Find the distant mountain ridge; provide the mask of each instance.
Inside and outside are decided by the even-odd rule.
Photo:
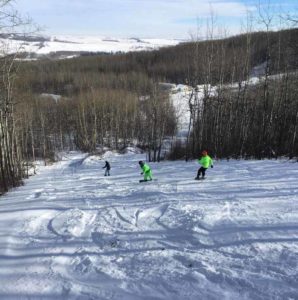
[[[78,36],[64,35],[66,36],[51,36],[33,35],[35,36],[3,33],[0,36],[0,44],[5,45],[6,53],[10,54],[18,52],[23,54],[22,59],[36,59],[48,56],[55,58],[64,58],[83,55],[87,53],[125,53],[133,51],[149,51],[159,49],[162,47],[179,45],[183,40],[167,39],[142,39],[134,37],[130,38],[117,38],[109,37],[87,36],[82,35]]]

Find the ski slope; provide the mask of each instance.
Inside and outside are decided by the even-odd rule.
[[[215,168],[207,171],[207,179],[200,182],[193,180],[198,166],[196,162],[164,162],[151,164],[155,181],[139,184],[141,178],[138,160],[145,159],[145,155],[132,152],[123,155],[107,152],[104,157],[89,156],[78,153],[67,153],[62,161],[51,166],[40,168],[37,175],[27,180],[24,186],[17,188],[0,198],[0,299],[167,299],[172,300],[195,299],[298,299],[298,164],[287,160],[241,161],[215,161]],[[110,177],[104,177],[104,160],[109,160],[112,167]]]

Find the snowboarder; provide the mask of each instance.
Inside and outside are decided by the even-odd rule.
[[[142,182],[151,181],[152,179],[152,173],[151,169],[148,164],[144,163],[143,161],[139,161],[139,164],[142,170],[142,171],[141,175],[144,175],[144,180],[140,180],[140,182]]]
[[[103,169],[106,168],[104,176],[110,176],[110,171],[111,167],[109,162],[107,161],[105,161],[105,167],[104,165]]]
[[[206,171],[209,167],[213,168],[213,161],[209,155],[208,154],[206,150],[204,150],[203,152],[202,150],[202,155],[201,159],[198,160],[198,162],[201,166],[197,173],[197,177],[194,179],[199,180],[200,178],[201,173],[202,175],[202,179],[206,178],[205,177],[205,173]]]

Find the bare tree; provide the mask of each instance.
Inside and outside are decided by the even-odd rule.
[[[23,175],[22,164],[21,146],[18,140],[19,137],[16,126],[15,113],[15,108],[14,87],[15,74],[17,71],[17,67],[15,64],[16,54],[12,55],[8,55],[6,47],[3,45],[2,53],[2,57],[0,61],[0,144],[0,185],[0,191],[7,191],[8,187],[18,185]],[[24,21],[14,9],[10,0],[0,0],[0,33],[12,32],[16,32],[25,25],[28,24],[28,21]]]

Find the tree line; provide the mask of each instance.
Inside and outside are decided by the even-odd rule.
[[[18,77],[13,93],[9,92],[9,110],[0,109],[6,119],[0,124],[7,124],[4,131],[7,136],[1,136],[1,150],[6,156],[0,158],[0,167],[2,171],[0,178],[1,190],[6,191],[9,187],[18,185],[23,177],[29,176],[30,163],[38,159],[42,159],[47,163],[55,160],[57,153],[61,151],[76,150],[92,153],[97,153],[106,147],[120,151],[131,145],[136,145],[147,151],[150,160],[158,161],[162,159],[161,147],[164,137],[174,135],[176,127],[175,111],[168,94],[160,90],[157,83],[142,74],[136,78],[135,74],[127,75],[126,79],[113,75],[99,76],[102,82],[97,86],[88,75],[77,78],[79,85],[67,87],[69,82],[65,81],[63,87],[65,94],[61,96],[52,94],[56,90],[50,90],[50,93],[33,93],[29,84],[24,84],[23,77]],[[110,82],[111,78],[115,80],[114,84]],[[95,82],[99,79],[94,77]]]
[[[16,75],[17,67],[14,63],[17,56],[15,55],[6,55],[6,45],[2,42],[2,47],[0,53],[0,137],[0,195],[3,191],[7,191],[9,187],[19,185],[24,176],[24,165],[27,163],[23,159],[19,136],[18,126],[17,109],[15,105],[16,101],[14,97]],[[19,15],[10,5],[11,0],[0,0],[0,29],[1,33],[10,33],[17,30],[21,27],[26,26],[29,22],[19,16]]]
[[[130,145],[137,145],[147,151],[149,160],[157,161],[163,158],[162,147],[164,138],[174,136],[177,128],[177,117],[168,91],[161,90],[159,82],[185,83],[192,89],[188,99],[190,115],[188,136],[184,144],[174,143],[168,158],[189,160],[196,157],[202,149],[207,149],[216,157],[253,157],[258,158],[283,156],[298,157],[297,134],[298,111],[297,90],[297,51],[298,29],[271,32],[268,28],[263,32],[250,32],[234,37],[215,39],[211,30],[206,41],[197,41],[150,52],[109,55],[87,56],[65,60],[47,60],[28,62],[17,62],[15,56],[3,56],[1,62],[2,72],[0,114],[1,149],[0,154],[0,191],[6,191],[9,187],[19,185],[22,179],[29,174],[30,162],[40,158],[47,162],[55,159],[56,152],[75,149],[93,153],[105,147],[121,150]],[[250,80],[253,75],[261,75],[262,79],[253,85]],[[203,89],[203,97],[198,97],[198,88]],[[216,90],[216,94],[211,92],[211,87]]]

